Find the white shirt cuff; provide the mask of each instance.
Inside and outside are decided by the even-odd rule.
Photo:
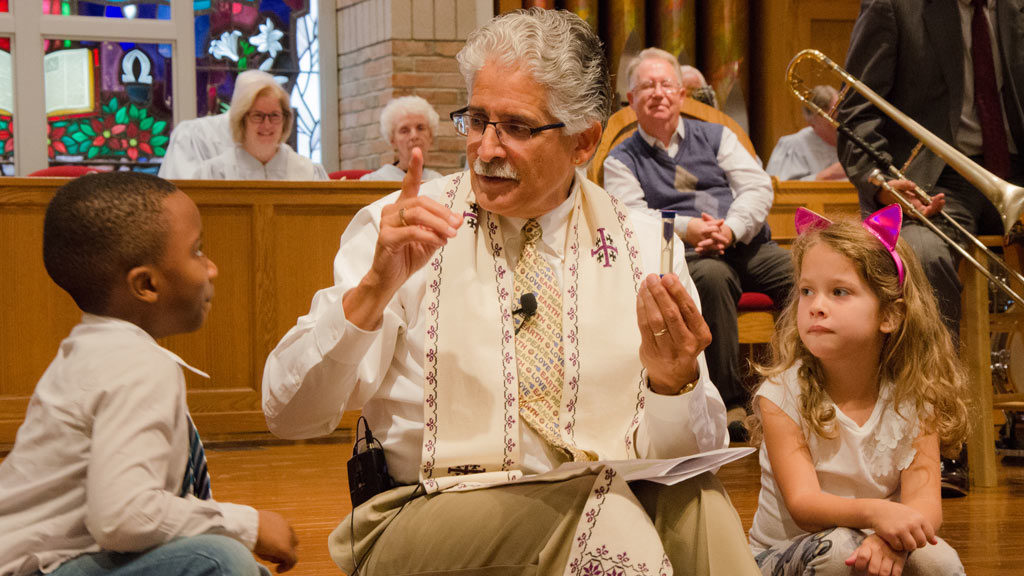
[[[225,531],[238,540],[251,551],[257,543],[259,531],[259,515],[257,510],[249,506],[223,502],[217,502],[223,514]]]

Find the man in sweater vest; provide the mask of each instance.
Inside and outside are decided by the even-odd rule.
[[[713,341],[706,351],[710,375],[730,411],[730,430],[734,436],[744,433],[743,427],[731,423],[742,419],[749,395],[741,382],[736,305],[743,291],[765,292],[779,306],[785,302],[791,288],[792,266],[787,252],[770,240],[770,231],[765,222],[773,200],[771,179],[728,127],[680,117],[681,99],[686,95],[680,84],[679,67],[674,56],[655,47],[642,51],[627,69],[630,89],[627,97],[638,119],[639,130],[609,153],[604,165],[604,183],[607,190],[631,207],[653,211],[676,210],[675,230],[686,246],[688,267],[696,286]]]

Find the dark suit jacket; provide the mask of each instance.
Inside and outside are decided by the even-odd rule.
[[[957,0],[862,0],[860,14],[854,28],[845,68],[902,112],[945,141],[954,143],[963,100],[964,50]],[[1018,153],[1024,153],[1024,0],[996,0],[996,22],[1003,75],[1003,99],[1005,112]],[[900,168],[918,140],[854,92],[839,108],[838,118]],[[874,199],[877,188],[865,180],[874,166],[870,159],[846,138],[840,134],[837,151],[850,179],[858,187],[862,211],[869,214],[879,207]],[[943,160],[924,149],[906,171],[907,176],[927,191],[935,184],[944,166]]]

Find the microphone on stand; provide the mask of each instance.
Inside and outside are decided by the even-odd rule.
[[[525,323],[537,313],[537,304],[536,295],[533,293],[523,293],[520,298],[520,307],[512,312],[513,316],[521,313],[523,316],[522,322],[516,327],[515,332],[516,336]]]

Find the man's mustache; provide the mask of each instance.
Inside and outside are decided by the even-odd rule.
[[[519,182],[519,177],[517,172],[506,160],[485,162],[477,158],[474,162],[473,166],[474,172],[478,175],[487,177],[509,179]]]

